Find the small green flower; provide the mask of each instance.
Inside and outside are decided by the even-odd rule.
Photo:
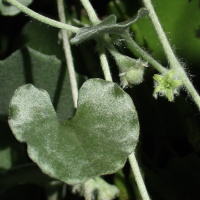
[[[175,79],[174,74],[175,73],[174,70],[169,70],[167,74],[163,75],[154,74],[153,79],[157,82],[153,94],[153,95],[156,99],[158,94],[165,95],[168,99],[168,100],[172,102],[174,99],[174,94],[177,94],[177,91],[178,87],[182,85],[182,81],[180,80]]]

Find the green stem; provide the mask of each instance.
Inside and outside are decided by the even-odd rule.
[[[77,108],[78,92],[78,88],[77,83],[76,76],[74,68],[73,59],[71,50],[70,45],[68,38],[68,35],[66,30],[61,30],[62,32],[63,46],[66,60],[69,74],[70,82],[71,86],[72,94],[74,105],[75,108]],[[64,9],[64,5],[63,0],[57,0],[58,9],[59,17],[59,18],[62,23],[66,23],[65,13]]]
[[[112,81],[112,78],[109,66],[108,61],[105,50],[104,48],[100,48],[99,53],[100,61],[103,73],[104,73],[105,80],[110,81]],[[90,20],[94,25],[99,23],[101,22],[98,18],[96,13],[89,1],[90,0],[80,0],[82,4],[87,12]]]
[[[102,68],[104,74],[105,80],[110,81],[112,82],[112,78],[108,62],[106,55],[105,49],[100,49],[99,51],[99,55]]]
[[[74,26],[65,24],[49,18],[39,14],[28,8],[17,1],[15,0],[6,0],[7,2],[16,7],[20,10],[28,15],[33,18],[39,21],[54,27],[64,29],[68,31],[70,31],[74,33],[77,33],[79,30],[80,29]]]
[[[144,196],[143,200],[149,200],[148,194],[142,178],[141,173],[138,166],[137,161],[133,153],[129,156],[129,162],[130,160],[131,167],[134,172],[134,175],[136,179],[136,182],[140,184],[138,186],[142,197]],[[105,80],[110,81],[112,81],[112,78],[111,73],[109,67],[108,61],[106,55],[105,50],[104,48],[100,48],[99,54],[102,68],[104,74]],[[81,0],[82,4],[84,1],[84,6],[86,10],[88,12],[89,12],[93,13],[89,15],[89,13],[88,14],[90,19],[93,24],[96,24],[95,20],[91,18],[97,18],[96,14],[88,0]],[[90,7],[90,9],[86,9],[88,7],[86,6]],[[90,6],[88,6],[89,4]]]
[[[137,184],[139,191],[143,200],[150,200],[150,199],[147,192],[142,176],[136,159],[134,153],[134,152],[130,155],[129,156],[129,160],[135,179],[135,180]],[[118,59],[118,56],[122,56],[121,55],[115,47],[115,46],[110,43],[109,42],[108,40],[107,42],[108,48],[107,48],[114,58]]]
[[[163,48],[166,55],[171,68],[177,69],[176,68],[181,65],[180,64],[173,51],[166,36],[160,23],[153,7],[151,0],[143,0],[144,4],[146,7],[149,13],[149,15],[151,19],[157,33],[159,39],[161,43]]]
[[[138,45],[132,38],[130,34],[131,33],[126,32],[123,36],[125,40],[126,45],[127,45],[134,54],[140,57],[141,57],[149,63],[159,72],[162,73],[166,73],[168,70],[165,68],[159,63],[151,56]]]
[[[129,155],[129,161],[134,175],[135,179],[136,182],[140,193],[142,198],[142,200],[150,200],[150,198],[148,194],[147,190],[142,177],[141,172],[138,165],[137,160],[135,156],[134,151],[133,153]]]
[[[200,110],[200,97],[198,93],[189,79],[185,73],[181,76],[179,76],[185,86],[185,87],[189,93],[196,104],[199,110]]]
[[[119,56],[121,55],[114,45],[112,43],[110,39],[106,38],[105,37],[106,47],[107,49],[110,53],[115,59],[116,61],[118,57]]]
[[[151,0],[143,0],[144,3],[146,7],[149,12],[149,15],[151,19],[157,33],[159,39],[161,43],[163,48],[166,55],[171,68],[175,70],[177,74],[179,79],[182,80],[183,83],[191,96],[196,104],[199,110],[200,110],[200,97],[198,93],[189,79],[183,67],[178,60],[175,55],[164,32],[156,14],[152,5]]]
[[[95,25],[101,22],[102,21],[98,19],[100,18],[98,18],[96,13],[91,4],[89,1],[90,0],[80,0],[83,6],[88,14],[90,21]]]

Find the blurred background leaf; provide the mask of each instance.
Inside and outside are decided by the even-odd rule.
[[[0,13],[5,16],[14,16],[21,12],[20,10],[6,2],[6,0],[0,0]],[[17,0],[21,3],[26,6],[28,6],[34,1],[32,0]]]
[[[184,0],[168,0],[162,1],[156,0],[152,0],[152,2],[161,24],[172,46],[180,59],[196,61],[199,60],[200,44],[200,8],[198,0],[190,0],[192,1]],[[143,41],[138,41],[143,47],[145,44],[148,49],[156,59],[161,60],[166,60],[160,43],[158,39],[155,31],[149,18],[146,17],[140,20],[134,26],[136,35],[141,34],[143,38]]]

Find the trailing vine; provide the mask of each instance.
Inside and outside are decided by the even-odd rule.
[[[89,0],[80,0],[90,20],[91,26],[86,25],[82,27],[77,27],[66,22],[65,6],[63,0],[57,0],[59,21],[44,16],[32,10],[16,0],[5,0],[10,4],[16,7],[27,15],[41,22],[57,28],[61,30],[61,39],[63,47],[69,81],[75,115],[66,120],[60,120],[51,99],[53,95],[48,91],[38,88],[31,84],[27,84],[20,87],[16,90],[11,100],[9,108],[9,124],[12,131],[16,138],[21,142],[27,143],[27,150],[30,158],[40,167],[43,172],[51,177],[62,181],[73,186],[74,191],[84,195],[86,200],[94,199],[95,191],[99,191],[99,199],[105,200],[105,198],[114,199],[119,193],[117,188],[106,183],[100,176],[117,172],[124,166],[128,158],[139,193],[143,200],[149,200],[150,196],[146,187],[145,182],[136,158],[136,147],[138,142],[140,129],[137,111],[131,98],[125,91],[125,89],[135,87],[144,82],[144,76],[146,71],[152,68],[157,72],[152,78],[154,82],[154,90],[152,95],[157,99],[160,96],[164,96],[171,102],[175,102],[175,97],[179,95],[181,90],[185,89],[200,110],[200,97],[192,83],[189,76],[185,70],[183,65],[177,57],[168,40],[152,4],[151,0],[143,0],[144,8],[141,8],[134,17],[122,22],[117,23],[117,17],[114,15],[107,16],[102,20],[99,19],[92,5]],[[92,39],[96,44],[101,68],[104,76],[104,80],[99,78],[84,79],[82,87],[79,90],[79,79],[82,79],[75,71],[73,56],[71,49],[71,45],[80,45]],[[137,43],[132,36],[131,27],[142,18],[149,17],[154,27],[167,59],[169,66],[164,66],[160,63],[149,53],[141,47]],[[117,68],[120,84],[115,83],[109,58],[110,54],[114,60]],[[45,62],[50,58],[40,55],[30,48],[27,51]],[[129,49],[133,56],[127,55],[121,51],[120,46],[122,43]],[[55,62],[56,66],[61,64],[56,58],[52,58],[51,62]],[[107,191],[112,189],[112,194],[103,194],[103,190]],[[73,38],[69,37],[69,33],[73,33]],[[122,41],[119,45],[116,41]],[[84,25],[81,21],[80,25]]]

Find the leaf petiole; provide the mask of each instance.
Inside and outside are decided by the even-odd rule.
[[[61,30],[62,34],[63,46],[64,51],[66,60],[69,73],[70,82],[73,99],[74,107],[77,108],[78,93],[78,89],[76,77],[73,61],[73,57],[72,54],[68,37],[67,31],[65,30]],[[66,22],[64,8],[63,0],[57,0],[58,10],[60,20],[64,25]]]
[[[142,198],[142,200],[150,200],[150,198],[146,189],[146,187],[143,180],[140,169],[138,165],[137,159],[136,159],[134,151],[133,153],[129,155],[129,161],[134,175],[135,179],[136,182],[141,196]]]

